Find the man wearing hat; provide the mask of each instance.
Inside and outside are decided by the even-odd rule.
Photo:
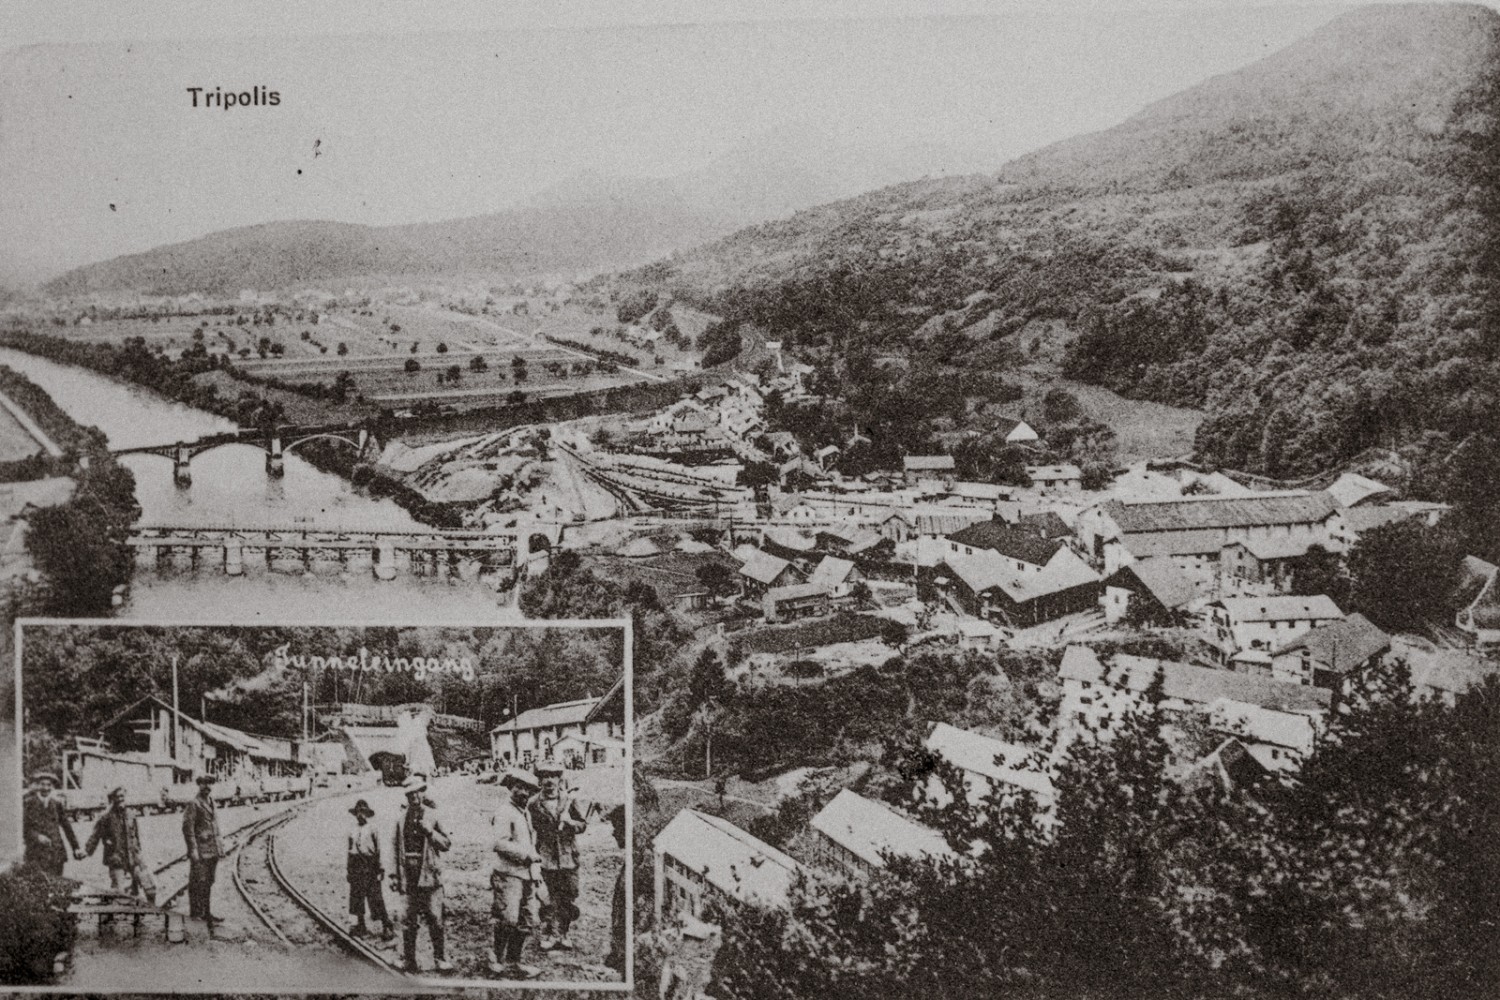
[[[149,867],[144,861],[141,850],[138,822],[125,806],[126,793],[124,787],[117,787],[108,794],[108,810],[97,820],[85,846],[85,854],[91,857],[101,842],[104,847],[103,861],[109,872],[111,888],[118,892],[127,887],[132,896],[143,896],[154,905],[156,901],[156,887]]]
[[[204,919],[211,927],[223,921],[212,914],[211,896],[218,860],[224,853],[212,792],[214,780],[210,774],[200,774],[197,778],[198,794],[184,809],[182,828],[189,865],[189,917]]]
[[[394,935],[384,901],[381,884],[382,870],[382,851],[377,829],[369,820],[376,814],[365,799],[359,799],[349,811],[355,818],[355,822],[348,832],[346,874],[350,889],[349,908],[355,920],[350,933],[362,937],[369,933],[364,919],[367,904],[371,920],[379,920],[382,925],[382,941],[391,941]]]
[[[542,872],[549,900],[542,912],[544,920],[541,944],[542,950],[573,950],[568,931],[579,913],[576,901],[579,893],[577,835],[588,827],[583,811],[562,786],[562,767],[554,761],[544,761],[536,767],[541,789],[528,801],[527,810],[535,834]]]
[[[55,877],[61,877],[71,849],[72,859],[81,860],[84,856],[67,816],[64,803],[54,792],[59,782],[55,773],[43,770],[32,775],[33,789],[23,798],[23,835],[25,863],[36,867]]]
[[[490,877],[493,893],[494,945],[489,958],[490,971],[505,978],[520,979],[535,978],[541,972],[534,967],[521,964],[521,957],[530,924],[528,906],[533,889],[533,867],[540,862],[526,804],[539,785],[525,770],[509,769],[501,776],[500,783],[505,793],[492,821],[495,831],[494,851],[497,857]]]
[[[407,972],[417,972],[416,947],[419,921],[428,924],[437,971],[450,972],[455,967],[445,959],[444,901],[440,855],[451,847],[451,841],[438,816],[433,802],[426,797],[427,783],[424,777],[412,776],[403,785],[407,798],[395,825],[392,848],[395,858],[392,888],[407,897],[403,922],[404,963]]]

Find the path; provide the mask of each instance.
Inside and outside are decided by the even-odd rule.
[[[699,792],[711,798],[720,797],[710,788],[705,788],[698,782],[686,780],[675,779],[653,778],[653,783],[660,787],[667,787],[688,789]],[[766,811],[774,811],[774,807],[762,801],[726,793],[721,798],[730,801],[734,801],[750,805]]]
[[[0,391],[0,405],[37,441],[50,457],[57,458],[63,456],[63,451],[37,423],[19,406],[4,393]]]

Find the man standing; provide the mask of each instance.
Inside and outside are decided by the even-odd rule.
[[[91,857],[101,842],[104,847],[103,861],[109,872],[111,888],[116,891],[127,890],[133,896],[143,895],[153,906],[156,901],[156,887],[149,867],[144,861],[141,850],[138,822],[125,806],[126,793],[124,787],[116,787],[108,795],[109,808],[96,823],[86,843],[85,854]]]
[[[497,858],[490,877],[493,894],[494,944],[489,963],[489,970],[505,979],[529,979],[541,974],[539,969],[520,962],[530,924],[528,906],[532,889],[533,867],[540,862],[526,805],[538,784],[528,772],[512,769],[501,777],[501,786],[505,793],[492,822],[495,829],[494,849]]]
[[[367,905],[371,920],[379,920],[382,925],[381,940],[392,941],[394,935],[384,901],[381,883],[383,873],[381,845],[377,830],[369,821],[375,814],[365,799],[359,799],[350,811],[355,818],[355,824],[348,832],[346,844],[347,854],[346,875],[349,886],[349,910],[356,920],[350,931],[354,936],[361,937],[369,934],[364,917]]]
[[[544,923],[541,944],[542,950],[574,950],[569,935],[571,925],[580,913],[575,902],[579,893],[577,835],[588,827],[583,812],[562,787],[562,767],[555,762],[546,760],[537,767],[541,790],[529,800],[527,809],[535,835],[549,901],[543,912]]]
[[[62,798],[53,794],[59,782],[55,774],[41,770],[31,777],[35,788],[25,795],[23,802],[23,834],[25,863],[36,867],[55,877],[61,877],[71,848],[73,860],[81,860],[84,856],[68,818]]]
[[[392,881],[392,889],[407,896],[403,926],[404,963],[407,972],[417,972],[416,947],[419,920],[427,923],[431,937],[436,969],[441,972],[453,971],[454,966],[445,959],[443,892],[440,854],[450,848],[451,841],[438,816],[433,802],[425,797],[427,786],[425,779],[414,775],[403,783],[407,798],[395,825],[393,848],[396,856]]]
[[[204,919],[211,928],[223,921],[212,914],[211,896],[218,860],[224,853],[212,792],[214,781],[212,776],[204,774],[197,777],[198,795],[188,803],[184,811],[182,826],[189,866],[189,917]]]

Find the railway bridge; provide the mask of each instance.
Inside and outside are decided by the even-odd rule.
[[[138,563],[154,566],[185,553],[194,567],[219,565],[230,576],[242,576],[248,561],[261,559],[269,569],[277,560],[300,562],[309,572],[316,563],[336,563],[346,569],[368,567],[378,580],[392,580],[402,571],[422,575],[456,575],[493,570],[518,571],[530,551],[555,545],[561,539],[561,525],[528,525],[524,533],[441,530],[371,529],[301,525],[255,527],[220,525],[179,526],[142,524],[133,528],[127,542],[135,551]]]
[[[187,441],[113,449],[113,455],[148,454],[171,459],[173,480],[179,486],[191,485],[191,461],[195,456],[214,449],[232,445],[252,445],[264,449],[266,473],[274,478],[284,475],[283,456],[306,443],[317,440],[335,441],[354,449],[356,457],[379,453],[380,443],[368,426],[362,423],[321,425],[284,425],[271,428],[244,428]]]

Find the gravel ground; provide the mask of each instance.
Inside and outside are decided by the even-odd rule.
[[[492,941],[490,819],[500,799],[498,786],[477,784],[470,776],[452,776],[434,781],[433,794],[455,846],[443,857],[448,959],[457,966],[456,978],[493,979],[486,966],[486,952]],[[582,866],[579,906],[582,913],[571,934],[577,950],[572,953],[541,953],[532,937],[523,960],[544,969],[545,981],[588,982],[617,981],[619,977],[602,963],[609,950],[610,914],[615,880],[624,863],[623,852],[615,847],[609,824],[597,819],[580,838]],[[331,914],[347,921],[347,884],[344,877],[343,834],[349,821],[346,802],[318,806],[293,822],[277,838],[277,856],[283,871],[313,902]],[[373,820],[387,837],[402,799],[399,789],[379,788],[364,795],[378,814]],[[418,938],[418,963],[430,977],[433,960],[425,928]],[[403,898],[388,889],[385,900],[398,920]]]

